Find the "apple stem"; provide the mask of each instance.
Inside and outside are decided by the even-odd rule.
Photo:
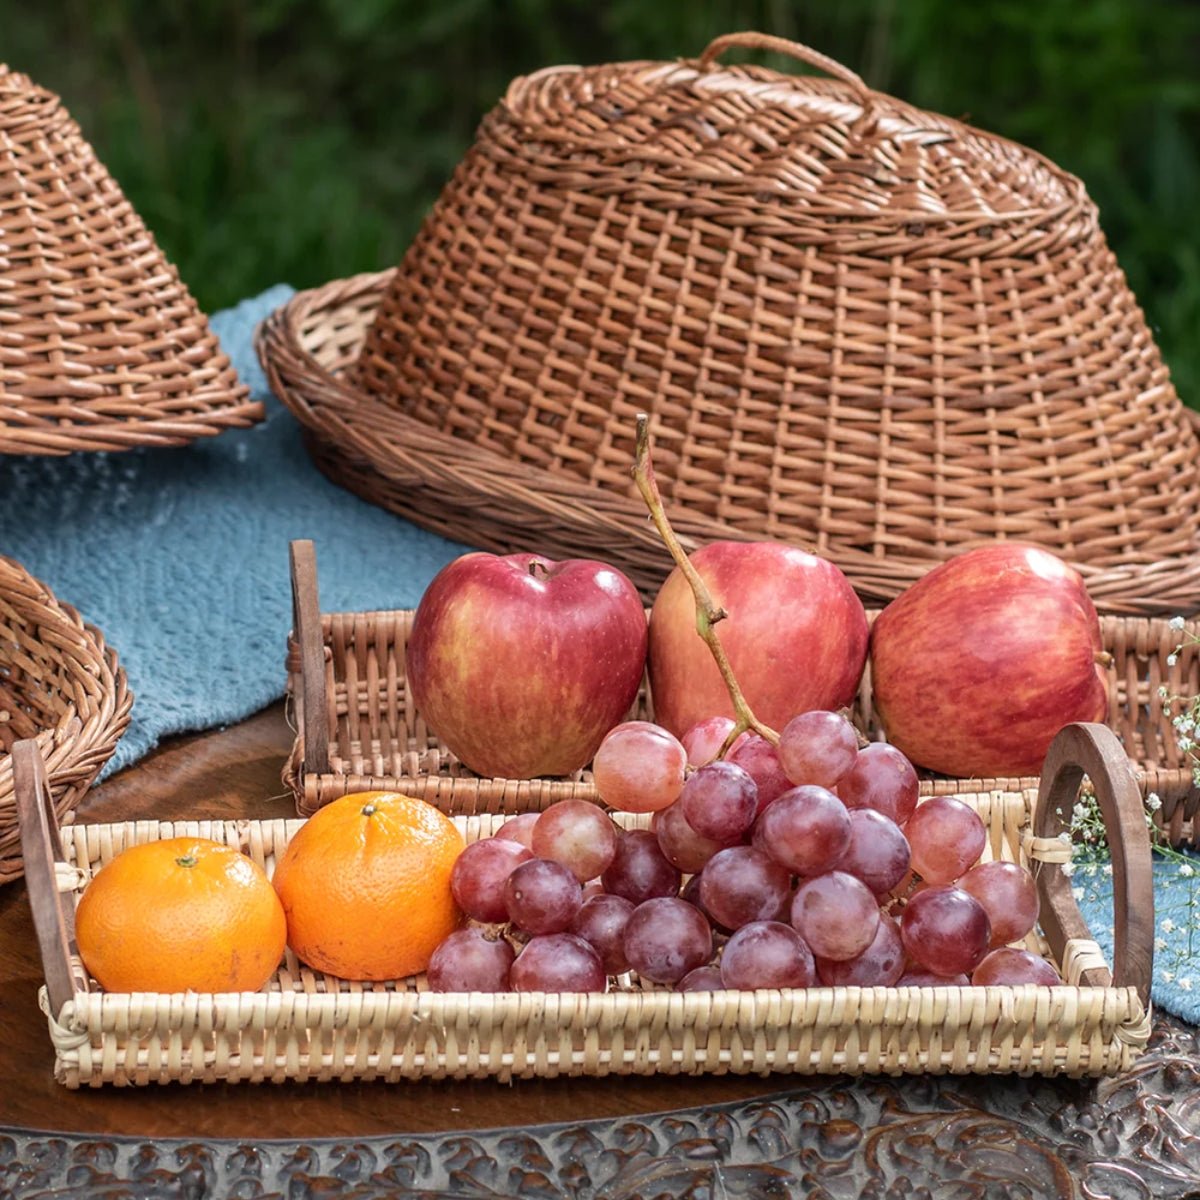
[[[717,756],[722,757],[741,733],[751,730],[776,746],[779,741],[779,734],[757,718],[748,704],[734,673],[715,626],[729,614],[716,604],[707,586],[693,565],[668,520],[654,473],[648,415],[640,412],[637,416],[634,479],[659,533],[669,552],[691,587],[695,599],[697,632],[708,646],[728,691],[734,708],[735,724]]]

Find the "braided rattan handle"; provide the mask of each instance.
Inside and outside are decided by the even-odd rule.
[[[289,546],[293,610],[293,630],[300,654],[300,686],[294,698],[299,707],[298,719],[304,742],[303,768],[306,773],[327,774],[329,767],[329,733],[327,709],[325,654],[321,628],[315,548],[311,540],[294,540]]]
[[[1034,826],[1035,836],[1050,840],[1067,828],[1084,773],[1090,778],[1104,821],[1112,858],[1114,898],[1114,936],[1112,984],[1119,987],[1133,986],[1145,1004],[1149,1002],[1153,960],[1154,908],[1151,851],[1143,801],[1132,766],[1113,731],[1101,724],[1071,724],[1062,729],[1050,746],[1043,769]],[[1060,961],[1068,941],[1092,937],[1074,899],[1070,880],[1057,865],[1042,863],[1038,876],[1041,905],[1041,922],[1051,947]],[[1083,984],[1108,986],[1108,971],[1100,967],[1082,971]]]
[[[72,968],[72,959],[76,954],[73,905],[64,899],[58,884],[56,865],[66,863],[52,797],[40,748],[35,739],[24,739],[14,744],[12,752],[14,787],[26,883],[45,976],[51,1015],[57,1019],[66,1003],[79,991],[87,991],[86,978]]]
[[[700,67],[707,67],[725,51],[730,48],[760,49],[785,55],[802,61],[849,85],[860,97],[865,104],[869,103],[872,93],[865,81],[857,74],[834,59],[802,44],[777,36],[748,31],[718,36],[708,45],[699,58]]]

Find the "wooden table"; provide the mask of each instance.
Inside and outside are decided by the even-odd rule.
[[[53,1053],[36,997],[42,974],[23,886],[0,892],[0,1133],[0,1195],[209,1196],[312,1196],[402,1194],[411,1189],[476,1196],[529,1192],[546,1196],[710,1194],[719,1173],[728,1195],[787,1195],[807,1173],[820,1178],[828,1196],[858,1196],[874,1180],[881,1196],[900,1177],[934,1189],[952,1177],[960,1182],[955,1196],[995,1196],[1018,1179],[1030,1196],[1200,1195],[1200,1047],[1191,1027],[1160,1018],[1151,1050],[1124,1080],[1093,1083],[1002,1078],[796,1079],[785,1076],[451,1082],[184,1086],[68,1091],[52,1080]],[[280,704],[230,730],[179,739],[91,792],[76,819],[97,822],[154,817],[266,818],[293,815],[292,798],[283,793],[279,772],[293,737]],[[53,1130],[60,1136],[42,1139],[28,1130]],[[1151,1190],[1125,1191],[1139,1177]],[[566,1121],[565,1130],[536,1127]],[[462,1131],[502,1130],[463,1137]]]

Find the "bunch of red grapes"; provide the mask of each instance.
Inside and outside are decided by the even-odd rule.
[[[600,806],[572,799],[509,820],[491,837],[468,846],[455,864],[451,883],[457,903],[474,922],[452,934],[435,951],[428,970],[428,984],[436,991],[605,991],[611,978],[633,970],[641,979],[682,991],[826,986],[1053,985],[1062,981],[1051,964],[1024,949],[1009,947],[1032,931],[1038,919],[1037,888],[1029,872],[1012,862],[978,863],[988,835],[977,813],[960,799],[937,796],[918,806],[918,778],[907,758],[882,742],[860,747],[855,729],[841,714],[815,710],[797,716],[783,729],[777,746],[755,733],[744,733],[719,757],[735,722],[716,716],[694,725],[682,739],[649,722],[627,722],[609,732],[592,763],[597,792],[612,810],[653,814],[651,829],[621,830]]]

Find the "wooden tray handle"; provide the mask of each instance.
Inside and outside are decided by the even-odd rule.
[[[1086,967],[1080,975],[1083,985],[1133,987],[1148,1006],[1153,964],[1154,908],[1151,847],[1142,797],[1132,767],[1115,734],[1105,725],[1076,723],[1063,728],[1051,744],[1043,768],[1033,829],[1037,839],[1053,839],[1067,829],[1084,773],[1090,778],[1105,824],[1113,865],[1114,922],[1113,970],[1110,978],[1106,967]],[[1037,872],[1041,902],[1041,923],[1051,947],[1060,962],[1068,941],[1092,937],[1073,896],[1071,881],[1056,864],[1042,862]]]
[[[58,885],[57,864],[67,865],[45,767],[37,741],[25,738],[14,744],[12,752],[14,787],[26,883],[46,981],[51,1014],[56,1018],[77,992],[87,990],[86,976],[74,969],[72,963],[78,955],[75,938],[73,905],[64,899]]]
[[[859,97],[865,108],[871,104],[872,91],[860,76],[834,59],[802,44],[781,37],[754,32],[739,32],[719,36],[710,42],[699,58],[699,66],[708,67],[726,50],[732,48],[760,49],[788,56],[804,62],[849,85]]]
[[[289,546],[293,609],[293,629],[300,653],[300,690],[295,699],[299,709],[297,716],[304,742],[303,768],[306,773],[327,774],[329,767],[329,733],[326,694],[326,676],[324,643],[322,639],[315,548],[312,540],[293,540]]]

